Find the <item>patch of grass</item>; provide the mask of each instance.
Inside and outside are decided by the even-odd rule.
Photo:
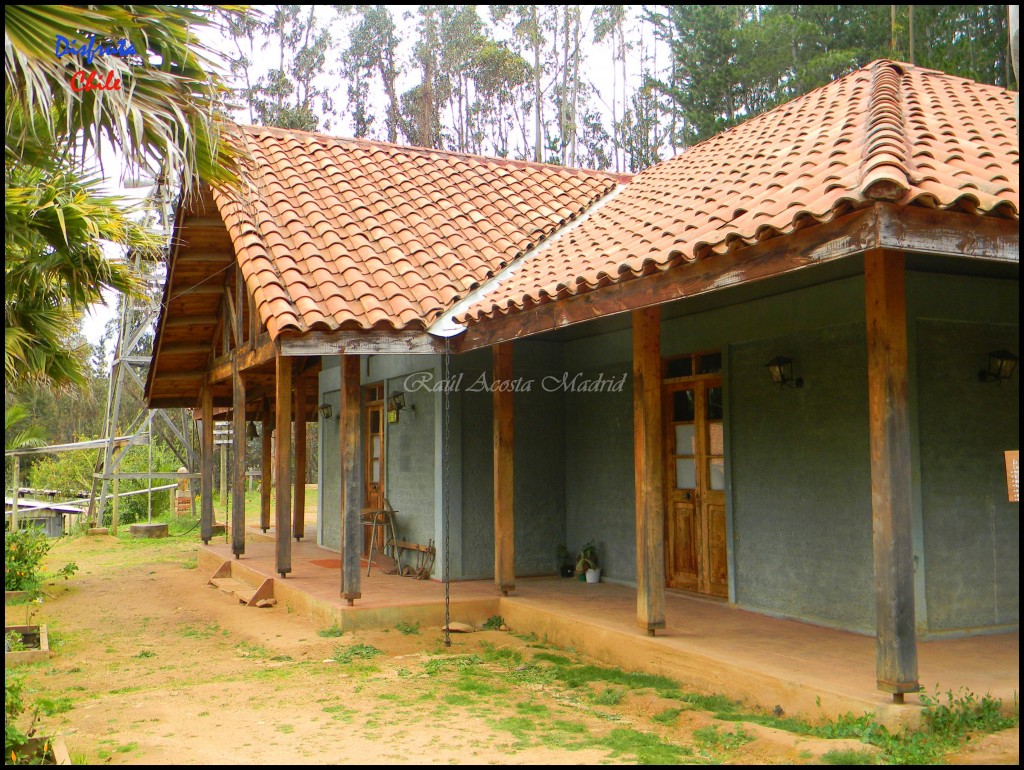
[[[480,696],[489,696],[508,692],[508,688],[500,684],[489,679],[476,676],[469,672],[464,672],[454,685],[459,691]]]
[[[420,632],[420,623],[411,624],[403,622],[400,622],[395,625],[395,629],[404,635],[418,635]]]
[[[581,687],[591,682],[602,682],[619,685],[629,689],[652,689],[665,697],[676,698],[680,697],[677,683],[672,679],[659,675],[624,671],[620,669],[589,665],[566,665],[555,663],[555,677],[571,688]],[[537,654],[535,659],[544,654]]]
[[[280,724],[275,727],[277,731],[285,734],[289,734],[294,732],[294,726],[289,724]]]
[[[326,628],[318,630],[318,636],[325,638],[334,638],[341,637],[343,633],[342,628],[336,622],[330,626]]]
[[[522,663],[523,657],[521,651],[513,648],[497,647],[487,642],[481,642],[481,646],[484,660],[488,662],[498,662],[510,665],[517,665]]]
[[[564,666],[571,665],[572,661],[567,657],[555,654],[543,652],[533,654],[533,661],[544,661]]]
[[[137,742],[132,741],[127,744],[125,744],[115,747],[114,751],[118,753],[127,753],[138,750],[139,746]]]
[[[667,725],[674,724],[682,710],[681,708],[666,708],[666,709],[653,716],[652,715],[652,720],[657,723]]]
[[[719,731],[718,725],[710,725],[694,731],[693,737],[697,744],[707,749],[731,751],[754,739],[740,727],[733,731]]]
[[[368,660],[385,653],[378,648],[362,643],[357,643],[352,645],[340,647],[336,649],[334,657],[336,661],[343,664],[347,664],[359,660]]]
[[[516,704],[516,708],[519,713],[526,715],[545,716],[549,714],[549,709],[546,705],[529,701],[524,701]]]
[[[823,764],[848,766],[857,765],[873,765],[877,763],[874,753],[866,750],[859,750],[848,749],[844,750],[832,750],[822,755],[820,759]]]
[[[504,625],[504,620],[502,616],[498,615],[492,615],[486,620],[482,626],[483,630],[499,630],[502,625]]]
[[[625,690],[606,688],[599,693],[594,694],[590,700],[596,705],[611,706],[619,705],[625,694]]]
[[[241,657],[252,658],[266,658],[270,657],[270,653],[266,648],[261,645],[244,641],[234,647]]]
[[[41,714],[45,716],[51,716],[62,713],[68,712],[74,708],[74,703],[71,698],[64,696],[51,699],[43,697],[37,699],[35,704]]]
[[[609,749],[614,759],[624,755],[634,757],[637,764],[679,764],[694,753],[691,748],[663,741],[656,735],[625,728],[617,728],[595,743]]]
[[[139,659],[151,658],[156,656],[155,652],[151,650],[142,650],[136,654],[131,657]]]
[[[424,668],[427,673],[432,676],[437,675],[446,669],[451,669],[462,670],[477,667],[483,662],[481,658],[475,655],[460,655],[446,656],[443,655],[431,658],[424,663]]]
[[[189,570],[193,569],[197,569],[197,557],[198,556],[194,555],[182,563],[182,568]]]
[[[177,633],[181,636],[188,638],[192,638],[203,639],[211,637],[222,631],[217,623],[211,623],[203,628],[187,625],[179,627]],[[229,633],[226,628],[223,632],[225,636]]]

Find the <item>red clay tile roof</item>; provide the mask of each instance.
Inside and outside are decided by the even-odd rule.
[[[229,232],[243,274],[272,338],[284,330],[389,329],[421,329],[470,291],[612,189],[620,177],[609,173],[576,170],[543,164],[497,159],[263,127],[239,127],[235,137],[248,151],[242,191],[214,190],[214,199]]]
[[[877,200],[1019,218],[1018,142],[1013,92],[905,64],[880,61],[735,127],[633,177],[626,189],[600,206],[571,231],[544,244],[468,308],[457,320],[470,323],[719,254],[733,247],[788,233],[807,223],[822,222]]]

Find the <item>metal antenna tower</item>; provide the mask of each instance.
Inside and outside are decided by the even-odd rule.
[[[120,296],[118,307],[118,335],[111,369],[104,424],[105,445],[98,456],[94,474],[87,517],[101,527],[110,484],[113,483],[113,496],[116,501],[121,476],[120,465],[125,453],[131,446],[151,444],[154,423],[166,429],[174,439],[169,445],[181,464],[191,471],[197,464],[188,428],[190,422],[186,410],[146,409],[144,404],[126,423],[125,396],[129,388],[141,398],[144,390],[151,358],[152,331],[160,310],[160,288],[163,283],[165,262],[145,262],[140,254],[134,254],[134,267],[143,277],[146,291],[137,297]],[[157,211],[160,225],[166,233],[170,220],[170,203],[165,185],[157,181],[148,200],[149,207]],[[100,490],[97,504],[97,485]]]

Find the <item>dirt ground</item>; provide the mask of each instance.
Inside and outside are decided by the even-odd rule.
[[[653,688],[596,680],[573,684],[548,676],[549,665],[581,666],[594,661],[543,643],[523,628],[454,635],[447,649],[440,629],[404,627],[332,637],[320,635],[324,629],[282,607],[248,609],[218,590],[206,588],[206,577],[196,569],[194,535],[155,541],[132,541],[106,536],[63,539],[50,554],[51,569],[73,559],[81,570],[69,581],[49,586],[42,606],[7,608],[7,623],[47,623],[54,652],[50,660],[24,667],[32,698],[48,700],[49,715],[40,717],[40,734],[62,732],[76,763],[143,764],[590,764],[660,763],[810,764],[835,751],[873,752],[860,741],[811,739],[750,723],[723,722]],[[950,761],[968,764],[1019,764],[1019,731],[1015,729],[973,741]]]

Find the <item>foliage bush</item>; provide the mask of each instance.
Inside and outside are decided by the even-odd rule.
[[[50,549],[53,543],[40,528],[30,527],[14,532],[6,532],[4,540],[5,560],[5,591],[36,591],[46,579],[69,578],[78,568],[74,562],[70,562],[51,575],[47,575],[42,572],[42,560]]]
[[[44,489],[55,489],[65,498],[75,497],[78,492],[91,490],[92,478],[99,450],[83,450],[62,453],[47,457],[34,464],[29,475],[32,487]],[[119,522],[124,523],[143,521],[148,517],[148,495],[140,494],[121,498],[119,506]],[[120,464],[120,470],[125,473],[147,473],[149,469],[149,446],[138,446],[127,450]],[[158,441],[153,447],[153,472],[176,472],[181,463],[167,445]],[[119,487],[121,493],[146,489],[151,486],[156,487],[173,483],[172,479],[140,480],[121,480]],[[169,489],[153,493],[153,517],[159,517],[170,513],[170,498]],[[104,515],[109,517],[112,509],[112,501],[108,499]]]

